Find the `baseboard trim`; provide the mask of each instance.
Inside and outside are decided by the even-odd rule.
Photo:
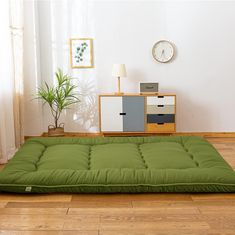
[[[105,133],[104,136],[155,136],[160,135],[169,136],[199,136],[209,138],[235,138],[235,132],[177,132],[173,133]]]
[[[95,133],[87,132],[65,132],[65,136],[63,137],[93,137],[102,136],[102,133],[98,133],[94,132]],[[31,138],[40,137],[48,137],[48,133],[47,132],[43,132],[41,135],[35,136],[24,136],[25,141],[26,140]]]
[[[178,135],[185,136],[197,136],[210,137],[217,138],[215,137],[222,138],[235,138],[235,132],[179,132],[172,134],[175,135],[180,136]]]
[[[235,132],[175,132],[177,133],[167,134],[162,134],[163,135],[185,136],[200,136],[210,138],[235,138]],[[92,137],[103,136],[103,133],[91,133],[81,132],[83,133],[77,132],[66,132],[65,135],[65,137]],[[133,134],[130,135],[134,136],[139,136],[160,135],[160,134],[148,133],[135,133]],[[106,136],[131,136],[129,135],[131,134],[121,133],[110,133],[110,134]],[[25,136],[25,140],[35,137],[41,137],[39,136]],[[43,137],[47,137],[47,133],[45,132],[40,136]]]
[[[94,132],[93,133],[89,132],[65,132],[64,138],[65,137],[93,137],[102,136],[102,133]],[[40,136],[43,137],[48,137],[48,133],[46,132],[45,132]]]

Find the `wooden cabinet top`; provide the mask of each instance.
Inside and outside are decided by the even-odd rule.
[[[113,93],[106,93],[102,94],[99,94],[99,96],[176,96],[176,94],[170,93],[152,93],[148,94],[144,93],[145,94],[135,93],[124,93],[120,95]]]

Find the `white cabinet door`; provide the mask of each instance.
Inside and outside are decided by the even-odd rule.
[[[104,132],[116,132],[123,131],[123,116],[119,114],[122,113],[123,106],[122,103],[122,97],[115,97],[103,96],[105,97],[100,97],[100,106],[101,116],[100,114],[101,119],[100,121],[101,127],[101,131]]]

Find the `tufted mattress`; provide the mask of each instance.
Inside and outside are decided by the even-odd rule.
[[[107,137],[85,138],[36,138],[28,140],[19,150],[8,164],[0,173],[0,191],[28,193],[65,192],[90,193],[107,193],[126,192],[130,193],[155,192],[235,192],[235,173],[231,167],[227,164],[213,146],[202,138],[196,137],[175,137]]]

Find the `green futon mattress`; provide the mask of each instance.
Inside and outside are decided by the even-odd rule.
[[[27,141],[19,150],[6,166],[0,173],[0,191],[10,192],[31,193],[66,192],[89,193],[113,193],[122,192],[126,193],[159,192],[235,192],[235,173],[231,167],[227,164],[213,146],[202,138],[196,137],[181,137],[177,136],[163,137],[111,137],[77,138],[34,138]]]

